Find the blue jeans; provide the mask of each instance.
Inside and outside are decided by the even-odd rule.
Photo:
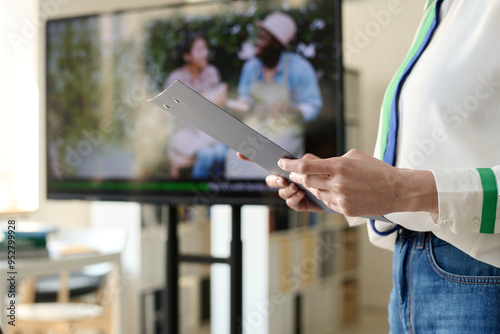
[[[218,142],[214,144],[205,146],[199,149],[196,155],[195,162],[193,166],[192,174],[192,178],[196,180],[207,179],[211,176],[215,176],[220,177],[223,171],[223,166],[227,148],[224,144]]]
[[[401,229],[396,244],[393,261],[393,287],[389,304],[389,322],[392,334],[407,333],[448,333],[452,334],[471,333],[500,333],[500,269],[476,260],[448,243],[427,232],[417,232]]]

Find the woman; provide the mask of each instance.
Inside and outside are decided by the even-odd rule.
[[[341,157],[322,159],[309,155],[297,160],[280,159],[279,166],[290,173],[291,181],[302,184],[334,210],[350,216],[385,216],[395,224],[371,221],[368,225],[370,240],[380,247],[394,250],[393,271],[393,286],[389,306],[389,321],[392,333],[500,333],[500,204],[498,188],[500,184],[500,46],[500,1],[428,0],[426,14],[407,58],[389,86],[383,101],[375,158],[353,150]],[[266,179],[269,186],[280,188],[279,194],[292,209],[318,211],[297,186],[280,177],[272,175]]]
[[[203,179],[222,174],[226,149],[224,145],[192,126],[184,125],[174,133],[169,144],[168,153],[170,160],[170,177],[174,179],[182,178]],[[217,68],[209,63],[209,51],[206,40],[200,33],[191,33],[178,45],[177,54],[179,67],[169,75],[165,83],[165,88],[177,80],[182,82],[192,89],[218,105],[223,105],[227,97],[227,85],[221,82],[220,74]]]

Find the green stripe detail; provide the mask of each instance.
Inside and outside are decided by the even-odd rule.
[[[392,79],[385,93],[382,104],[382,123],[380,149],[380,159],[383,160],[386,149],[390,119],[392,102],[398,84],[406,68],[411,60],[415,55],[423,42],[435,18],[435,7],[438,1],[432,0],[432,8],[428,13],[416,38],[403,62]]]
[[[495,234],[495,226],[497,209],[498,195],[498,190],[496,178],[494,172],[489,168],[477,168],[480,176],[483,189],[483,200],[482,215],[480,233],[491,234]]]
[[[427,10],[436,0],[428,0],[425,6],[425,9],[423,10]]]

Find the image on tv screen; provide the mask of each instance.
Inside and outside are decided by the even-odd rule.
[[[228,201],[263,202],[277,198],[276,191],[267,187],[263,179],[269,173],[255,164],[237,158],[236,152],[192,126],[147,102],[178,79],[197,92],[269,138],[297,157],[309,152],[323,158],[343,154],[342,101],[340,42],[340,14],[337,1],[326,0],[306,1],[217,1],[192,4],[133,9],[117,12],[49,20],[46,26],[46,81],[47,193],[49,198],[64,198],[126,200],[203,204]]]

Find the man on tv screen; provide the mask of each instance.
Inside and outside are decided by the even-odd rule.
[[[242,114],[245,123],[257,130],[295,156],[302,156],[304,152],[304,133],[303,124],[317,118],[322,105],[322,101],[316,73],[311,64],[303,57],[291,51],[290,42],[294,39],[297,29],[296,24],[290,16],[284,13],[276,11],[266,16],[264,20],[256,22],[258,28],[255,43],[255,56],[244,63],[238,86],[238,101],[228,101],[228,107]],[[237,162],[241,168],[237,169],[238,175],[228,175],[240,178],[262,178],[268,173],[258,166],[241,160]],[[234,164],[235,154],[227,158]]]

